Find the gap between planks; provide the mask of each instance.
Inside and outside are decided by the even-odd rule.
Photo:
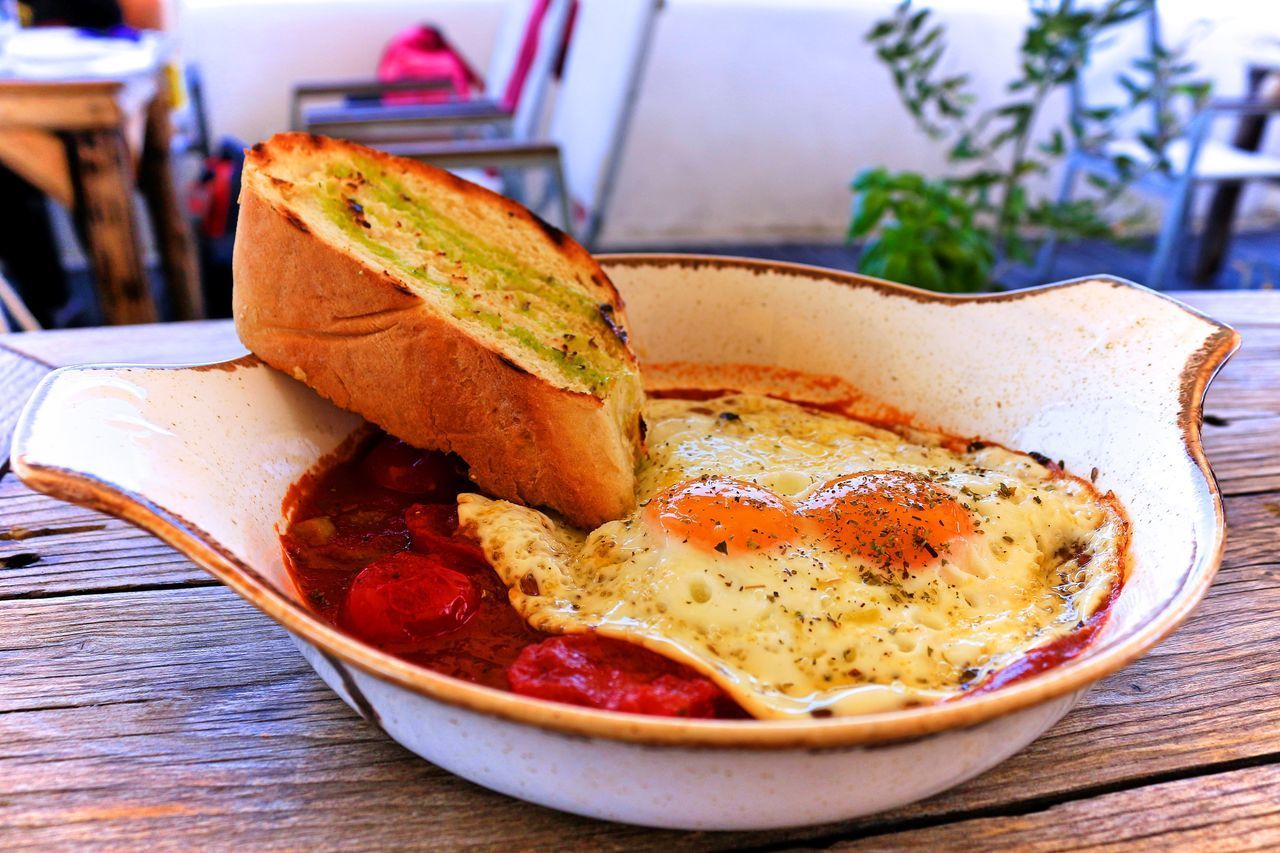
[[[0,619],[10,628],[0,646],[0,699],[11,713],[0,715],[0,826],[29,823],[36,839],[67,843],[97,833],[100,841],[138,842],[154,833],[181,832],[182,840],[264,840],[262,822],[280,820],[280,798],[312,815],[306,828],[283,822],[294,845],[348,831],[349,815],[372,809],[404,829],[390,833],[349,836],[354,842],[432,837],[498,844],[512,825],[521,826],[522,840],[550,845],[565,841],[703,849],[736,844],[803,843],[924,820],[952,821],[1013,803],[1086,800],[1099,783],[1139,791],[1150,779],[1193,774],[1206,765],[1265,759],[1280,740],[1280,700],[1271,686],[1280,676],[1280,661],[1256,650],[1280,646],[1280,626],[1255,614],[1280,610],[1280,590],[1274,565],[1232,567],[1253,549],[1230,553],[1222,579],[1188,624],[1145,658],[1100,684],[1073,713],[1021,754],[960,788],[910,807],[833,827],[736,836],[664,834],[561,815],[484,792],[415,759],[362,723],[312,675],[280,629],[223,588],[79,597],[73,601],[13,601],[0,604]],[[1236,511],[1241,531],[1275,540],[1267,512],[1249,504]],[[255,827],[258,837],[236,836],[234,826]],[[112,784],[119,777],[132,779],[126,791]],[[64,791],[66,778],[79,780],[76,789]],[[411,804],[431,803],[427,815]],[[466,816],[484,814],[479,826]]]
[[[1280,848],[1280,763],[1240,768],[1156,784],[1144,789],[1113,792],[1080,801],[1052,804],[1025,814],[983,816],[932,827],[889,832],[851,841],[839,840],[828,849],[865,851],[914,849],[981,848],[1050,851],[1081,849],[1120,849],[1137,844],[1165,849],[1265,850]]]
[[[64,714],[78,715],[87,741],[102,734],[102,710],[118,713],[136,710],[144,718],[140,728],[107,740],[109,749],[89,759],[107,776],[130,775],[129,770],[154,770],[157,763],[181,767],[189,750],[157,748],[147,755],[133,750],[158,738],[192,736],[223,739],[238,725],[299,725],[297,733],[266,736],[290,739],[286,757],[318,738],[326,752],[309,772],[326,772],[335,765],[357,775],[407,772],[413,780],[425,774],[428,784],[400,791],[381,784],[371,793],[364,777],[335,782],[316,779],[299,783],[277,765],[279,753],[259,754],[252,743],[242,758],[212,759],[187,782],[194,785],[195,797],[187,803],[167,785],[139,790],[131,803],[111,804],[113,781],[106,777],[96,790],[82,786],[61,792],[79,804],[55,806],[51,814],[72,836],[53,827],[61,841],[107,842],[106,828],[119,840],[155,839],[163,826],[188,841],[201,837],[224,844],[237,837],[247,842],[259,842],[263,830],[274,826],[290,834],[271,836],[289,846],[328,838],[355,822],[353,840],[385,840],[385,820],[401,821],[409,832],[397,837],[409,842],[432,838],[500,843],[507,837],[497,826],[533,826],[529,841],[556,847],[568,838],[600,845],[714,847],[744,843],[785,843],[831,837],[833,829],[847,834],[931,814],[946,822],[977,814],[982,802],[1005,803],[1045,784],[1038,773],[1068,758],[1059,777],[1096,778],[1098,770],[1115,771],[1096,753],[1112,745],[1126,748],[1125,763],[1113,784],[1142,797],[1149,780],[1198,771],[1209,756],[1238,756],[1226,762],[1264,760],[1267,756],[1238,758],[1259,742],[1276,742],[1280,731],[1271,684],[1280,676],[1271,665],[1258,670],[1256,647],[1276,647],[1280,637],[1262,636],[1249,605],[1275,612],[1275,565],[1255,562],[1227,566],[1214,591],[1190,622],[1149,657],[1102,683],[1078,709],[1021,755],[957,790],[910,808],[832,828],[739,836],[655,833],[559,815],[479,790],[407,755],[357,720],[309,671],[275,628],[224,590],[183,589],[183,582],[163,593],[126,592],[108,596],[81,589],[72,612],[84,615],[79,607],[104,603],[125,608],[110,618],[118,629],[141,630],[150,624],[128,613],[129,605],[158,609],[169,620],[177,596],[218,596],[178,621],[216,631],[234,623],[221,622],[223,607],[244,607],[245,629],[267,638],[259,653],[245,657],[218,654],[219,644],[199,646],[200,659],[215,670],[226,665],[250,667],[260,675],[264,659],[293,662],[282,680],[275,680],[269,665],[266,679],[200,686],[187,683],[189,664],[183,661],[137,662],[143,676],[130,690],[152,690],[156,677],[182,676],[143,698],[96,699],[96,685],[119,674],[128,678],[137,643],[124,643],[87,673],[75,693],[90,704],[21,709],[0,718],[0,732],[16,719],[34,720],[45,745],[56,745],[45,737],[58,734]],[[1234,431],[1252,421],[1268,421],[1277,410],[1277,395],[1270,380],[1274,370],[1247,363],[1253,355],[1271,357],[1249,343],[1272,338],[1272,324],[1257,324],[1264,334],[1254,335],[1248,324],[1241,324],[1247,345],[1238,360],[1239,378],[1225,370],[1205,410],[1226,412],[1230,425],[1205,429],[1212,460],[1224,452],[1213,447],[1215,430],[1221,438],[1219,448],[1231,448]],[[1276,554],[1274,534],[1261,543],[1262,534],[1275,530],[1279,497],[1254,490],[1248,500],[1228,501],[1229,563],[1234,559],[1232,541],[1246,536],[1253,553]],[[283,799],[273,799],[258,778],[206,791],[212,769],[243,760],[267,775],[271,790],[289,792]],[[329,805],[365,803],[366,809],[340,808],[336,819],[344,823],[310,835],[306,828],[317,791],[329,795]],[[84,636],[71,647],[59,646],[44,675],[60,671],[93,650],[100,637]],[[1255,471],[1269,459],[1263,446],[1270,423],[1253,423],[1257,453],[1243,447],[1232,464]],[[1046,797],[1074,804],[1093,802],[1089,788],[1060,787]],[[1171,706],[1190,716],[1174,733],[1164,729]],[[447,823],[420,820],[425,804],[440,806]],[[54,606],[51,601],[0,604],[8,625],[12,607]],[[1174,689],[1181,681],[1208,687],[1187,698]],[[1123,775],[1137,767],[1174,767],[1144,776]],[[251,819],[242,823],[248,834],[234,835],[242,817],[268,819],[267,827]],[[203,578],[203,574],[170,551],[175,564]],[[11,740],[0,754],[0,769],[13,757]],[[243,796],[218,805],[226,790],[240,790]],[[122,526],[120,536],[150,537]],[[74,756],[52,765],[67,771]],[[73,548],[89,542],[69,539],[65,544]],[[228,713],[238,714],[233,723],[217,716]],[[464,833],[453,835],[449,828],[461,824]],[[1239,482],[1259,481],[1256,473]],[[1220,641],[1235,639],[1225,650]],[[444,803],[442,791],[454,795]],[[290,808],[301,802],[307,809]]]

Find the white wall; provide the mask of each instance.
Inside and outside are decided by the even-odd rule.
[[[627,243],[762,239],[836,239],[847,221],[849,178],[859,169],[874,164],[938,173],[946,167],[940,149],[915,129],[895,99],[888,76],[861,38],[872,22],[892,8],[893,0],[666,0],[602,243]],[[482,68],[503,10],[501,0],[180,0],[179,27],[185,53],[202,67],[214,131],[253,141],[285,126],[288,88],[294,81],[369,76],[384,42],[397,30],[422,18],[439,22],[475,64]],[[1245,57],[1267,51],[1280,56],[1280,4],[1262,0],[1165,0],[1166,35],[1174,41],[1196,20],[1212,14],[1212,28],[1195,42],[1192,54],[1225,95],[1241,92]],[[935,0],[932,4],[951,25],[952,66],[974,71],[982,95],[995,97],[1012,70],[1017,43],[1027,14],[1025,0]],[[1280,213],[1280,190],[1258,188],[1247,197],[1247,211],[1255,217]],[[1269,149],[1280,156],[1280,131],[1268,138]],[[1229,136],[1230,120],[1219,131]]]

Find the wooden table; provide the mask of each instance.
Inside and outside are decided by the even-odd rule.
[[[180,320],[204,317],[195,244],[177,196],[170,160],[171,133],[167,79],[162,68],[142,77],[76,82],[0,79],[0,162],[72,211],[86,246],[104,315],[111,324],[146,323],[159,319],[145,268],[142,235],[134,208],[134,188],[142,191],[155,234],[172,314]],[[141,146],[129,147],[130,124],[138,125]]]
[[[1204,438],[1225,494],[1229,530],[1223,571],[1189,622],[1147,657],[1099,684],[1072,713],[1020,755],[963,786],[907,808],[836,825],[756,834],[672,833],[604,823],[549,811],[482,790],[412,756],[346,708],[307,667],[282,630],[158,540],[115,520],[31,493],[8,472],[0,481],[0,796],[0,848],[66,845],[265,847],[483,846],[696,849],[825,845],[860,847],[1084,846],[1124,842],[1195,847],[1280,847],[1280,293],[1189,293],[1183,298],[1242,330],[1245,348],[1218,378],[1209,396]],[[183,324],[0,337],[0,419],[11,422],[16,399],[52,365],[97,360],[174,361],[220,359],[242,353],[227,323]]]

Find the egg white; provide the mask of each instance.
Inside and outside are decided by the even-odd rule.
[[[866,713],[946,700],[1029,651],[1070,632],[1097,610],[1122,578],[1128,526],[1114,501],[1103,499],[1084,481],[1043,466],[1027,455],[976,443],[965,448],[943,435],[912,430],[891,430],[758,395],[731,395],[707,401],[650,399],[647,409],[649,456],[638,472],[637,511],[585,534],[540,511],[472,494],[459,496],[459,516],[464,531],[475,537],[510,590],[511,603],[534,628],[559,633],[592,630],[646,646],[706,673],[754,716],[768,718]],[[968,509],[978,529],[918,571],[888,572],[816,541],[795,542],[785,549],[721,554],[671,536],[644,516],[644,504],[665,488],[703,476],[729,476],[765,487],[787,501],[799,502],[839,476],[886,469],[924,476]]]

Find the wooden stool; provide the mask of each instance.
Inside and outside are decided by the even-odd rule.
[[[193,238],[179,204],[171,168],[168,86],[162,69],[133,79],[83,82],[0,80],[0,162],[73,211],[74,218],[86,244],[103,311],[110,324],[155,322],[159,317],[146,276],[141,233],[133,205],[134,186],[142,191],[153,224],[170,304],[176,319],[200,319],[204,312]],[[137,166],[127,140],[141,130]]]

